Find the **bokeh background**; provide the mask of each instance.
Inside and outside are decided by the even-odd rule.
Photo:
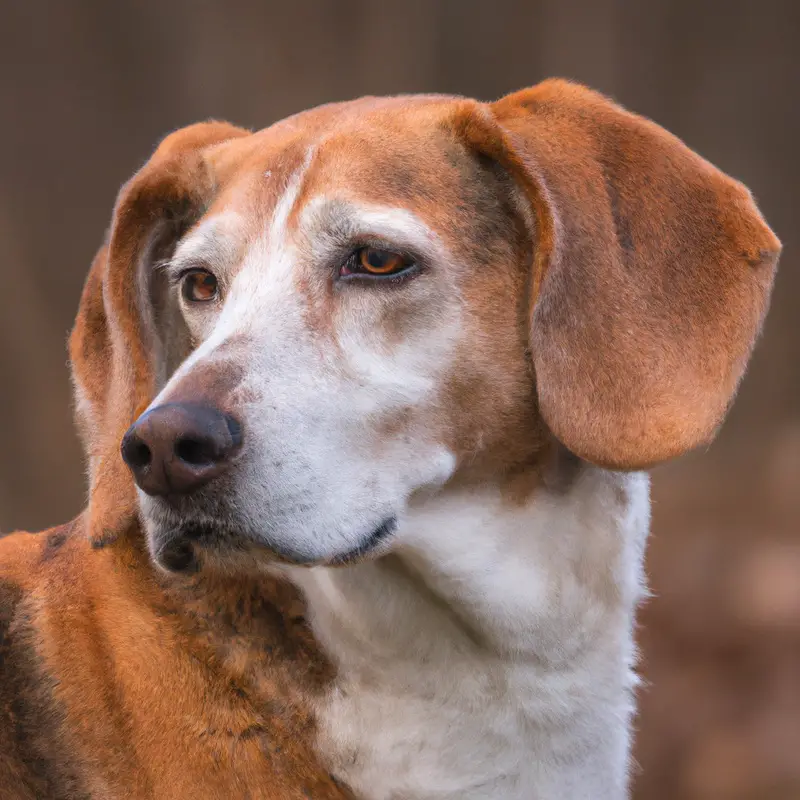
[[[702,154],[749,185],[785,246],[771,314],[730,420],[715,445],[654,473],[654,525],[647,563],[655,596],[641,614],[643,690],[637,731],[636,800],[799,800],[800,794],[800,230],[796,222],[800,170],[800,4],[794,0],[403,0],[399,2],[356,0],[249,2],[242,0],[0,0],[0,477],[0,530],[37,529],[65,520],[79,510],[84,490],[81,456],[72,427],[65,343],[86,269],[107,225],[117,188],[143,162],[163,134],[181,125],[213,116],[256,128],[315,104],[371,93],[454,92],[489,99],[555,74],[586,82],[671,129]]]

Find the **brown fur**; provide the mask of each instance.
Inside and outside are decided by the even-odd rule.
[[[238,205],[259,231],[281,187],[313,144],[326,151],[306,173],[296,209],[331,185],[361,199],[408,208],[446,238],[473,340],[492,343],[465,354],[460,373],[444,377],[446,420],[430,419],[431,434],[448,444],[464,465],[481,449],[474,474],[509,473],[509,502],[523,502],[540,480],[559,486],[570,481],[576,463],[546,428],[579,457],[619,468],[643,467],[709,440],[740,378],[766,307],[779,246],[746,191],[667,133],[582,87],[552,80],[490,105],[449,97],[374,99],[321,107],[255,134],[219,122],[196,125],[170,135],[119,195],[111,230],[89,273],[70,346],[80,426],[90,461],[89,507],[74,523],[39,535],[15,534],[0,541],[0,783],[3,798],[347,798],[314,753],[313,700],[335,677],[305,624],[302,600],[288,584],[272,579],[201,574],[170,579],[153,569],[139,528],[133,482],[119,455],[119,441],[170,371],[167,349],[187,347],[182,331],[165,343],[163,309],[153,298],[152,269],[207,211]],[[335,298],[308,278],[297,289],[309,297],[310,319],[321,336],[335,336]],[[386,302],[381,320],[392,341],[412,335],[418,316]],[[182,387],[189,395],[231,392],[235,379],[221,365],[212,385]],[[407,422],[398,414],[392,436]]]
[[[532,276],[531,344],[541,415],[558,438],[581,457],[606,466],[626,469],[645,468],[711,440],[742,375],[769,299],[780,244],[758,212],[747,189],[712,166],[663,129],[612,104],[593,91],[561,81],[550,81],[500,100],[482,115],[469,105],[462,110],[456,126],[467,139],[505,165],[518,178],[536,214],[538,240]]]
[[[16,534],[0,542],[0,612],[0,785],[4,800],[28,798],[130,797],[135,798],[343,798],[349,795],[321,768],[312,750],[313,724],[308,702],[332,677],[331,669],[314,644],[305,621],[303,603],[292,586],[276,580],[193,577],[178,581],[162,578],[152,568],[137,530],[126,531],[112,546],[92,547],[83,516],[71,524],[40,535]]]

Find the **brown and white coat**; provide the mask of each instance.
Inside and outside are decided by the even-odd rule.
[[[736,390],[767,307],[779,246],[747,192],[664,130],[578,85],[551,80],[491,104],[444,96],[369,98],[307,111],[255,134],[214,121],[172,133],[120,194],[109,235],[90,272],[70,346],[79,424],[86,444],[90,478],[88,509],[72,523],[42,534],[16,534],[0,540],[0,783],[3,798],[541,798],[623,798],[626,794],[634,672],[633,619],[643,589],[642,560],[649,515],[647,468],[712,438]],[[193,493],[170,498],[137,489],[119,451],[124,434],[146,410],[189,403],[213,406],[240,423],[244,444],[226,471]],[[391,280],[353,280],[340,267],[363,246],[402,253],[410,269]],[[212,303],[193,304],[176,288],[189,270],[213,273],[219,289]]]

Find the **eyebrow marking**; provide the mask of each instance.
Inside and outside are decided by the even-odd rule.
[[[366,236],[383,238],[432,258],[448,260],[450,255],[437,233],[410,210],[403,208],[362,203],[349,198],[322,196],[312,199],[301,213],[301,226],[307,237],[318,244],[331,247],[345,240],[353,240]]]
[[[237,249],[234,232],[239,226],[239,216],[229,211],[223,212],[203,221],[180,242],[172,256],[163,266],[173,274],[200,262],[219,268],[229,263],[235,258]]]
[[[362,226],[369,228],[373,233],[383,235],[389,238],[397,238],[408,244],[424,249],[438,244],[438,238],[434,232],[414,214],[407,209],[375,206],[371,207],[360,205],[353,206],[353,221]]]

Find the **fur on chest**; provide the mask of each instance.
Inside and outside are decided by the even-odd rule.
[[[642,592],[641,557],[647,526],[647,480],[640,476],[623,478],[591,470],[564,496],[543,492],[529,504],[509,510],[492,492],[443,499],[406,520],[407,532],[398,555],[343,571],[320,569],[295,574],[307,594],[314,633],[336,666],[337,676],[318,706],[318,749],[331,771],[365,798],[476,798],[583,797],[605,786],[608,798],[623,797],[627,771],[628,731],[634,684],[632,630],[634,609]]]

